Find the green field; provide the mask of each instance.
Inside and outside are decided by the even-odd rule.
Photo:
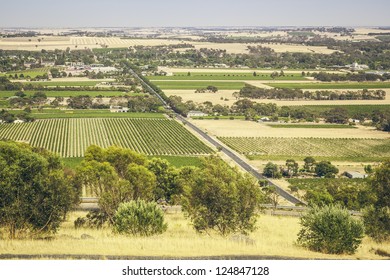
[[[108,110],[101,109],[79,110],[71,110],[49,109],[45,109],[41,112],[36,109],[32,109],[32,116],[37,119],[49,119],[56,118],[54,119],[63,118],[159,118],[163,119],[164,118],[163,114],[157,113],[140,113],[136,112],[124,113],[112,113]],[[22,112],[22,110],[8,110],[12,113],[16,114]]]
[[[46,95],[48,97],[70,97],[82,95],[88,95],[92,97],[96,97],[101,95],[105,97],[119,96],[128,95],[133,96],[138,95],[140,94],[129,93],[118,91],[64,91],[46,90],[48,91],[43,91]],[[0,91],[0,98],[5,98],[13,96],[15,96],[16,91]],[[32,95],[39,90],[34,90],[36,91],[25,91],[23,92],[27,95]]]
[[[274,128],[312,128],[317,129],[315,128],[322,129],[356,129],[356,127],[348,125],[330,124],[267,124],[267,126]]]
[[[362,83],[354,82],[349,83],[345,82],[335,82],[333,83],[267,83],[266,85],[277,88],[303,89],[375,89],[390,88],[390,82],[360,82]]]
[[[112,145],[116,145],[134,150],[147,155],[203,155],[211,153],[213,151],[193,135],[179,123],[173,120],[163,119],[132,119],[128,118],[124,119],[108,119],[100,118],[98,119],[58,119],[42,120],[30,123],[14,124],[0,124],[0,139],[6,139],[31,143],[32,146],[41,147],[56,153],[64,157],[83,157],[87,147],[93,144],[103,147],[107,147]]]
[[[176,72],[173,76],[148,76],[147,78],[152,81],[169,80],[181,80],[185,81],[185,80],[189,81],[194,80],[205,80],[203,81],[212,80],[228,80],[226,81],[235,80],[239,81],[254,80],[305,80],[305,77],[302,77],[302,75],[297,73],[291,74],[285,74],[285,76],[280,77],[272,78],[270,73],[262,73],[254,71],[258,74],[255,76],[251,73],[224,73],[208,72],[210,73],[202,72],[193,72],[189,77],[187,73],[180,72]]]
[[[247,156],[251,159],[280,160],[285,160],[290,158],[301,160],[310,155],[318,160],[339,160],[354,161],[358,162],[363,161],[379,161],[390,157],[390,139],[369,139],[313,138],[293,138],[271,137],[220,137],[219,139],[235,150]]]
[[[153,83],[161,89],[164,90],[170,89],[173,90],[194,90],[202,88],[205,88],[209,86],[215,86],[220,90],[238,90],[244,87],[246,83],[238,81],[237,82],[227,81],[226,82],[220,81],[167,81],[154,81]]]
[[[105,81],[99,80],[96,80],[92,81],[47,81],[25,82],[25,84],[39,85],[43,86],[54,87],[58,86],[61,87],[69,86],[67,87],[78,86],[95,86],[100,83]]]
[[[8,77],[9,75],[13,75],[17,74],[19,77],[21,73],[22,75],[23,73],[24,77],[30,76],[32,78],[36,78],[37,76],[41,76],[48,73],[50,69],[50,67],[47,67],[43,68],[37,68],[32,70],[14,71],[7,72],[5,75]]]

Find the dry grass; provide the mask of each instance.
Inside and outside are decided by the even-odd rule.
[[[295,217],[281,217],[262,215],[258,222],[258,229],[248,237],[251,242],[237,242],[228,237],[224,238],[216,235],[200,235],[195,232],[181,213],[167,214],[167,221],[169,226],[167,232],[159,236],[144,238],[119,236],[112,233],[110,229],[97,230],[87,229],[74,230],[73,225],[73,219],[86,213],[72,213],[70,219],[64,224],[54,240],[50,241],[38,240],[0,241],[0,252],[4,254],[71,254],[104,255],[146,256],[165,257],[199,257],[231,255],[276,256],[310,259],[314,258],[347,259],[380,259],[381,257],[374,254],[372,249],[381,249],[385,251],[390,251],[390,243],[376,244],[367,238],[356,254],[351,256],[347,255],[328,255],[312,252],[295,245],[297,234],[300,228],[299,219]],[[81,234],[88,234],[94,239],[80,239]]]
[[[225,120],[221,119],[219,120],[192,120],[193,123],[212,135],[220,137],[284,137],[288,138],[293,137],[301,137],[303,138],[307,137],[322,138],[368,138],[385,139],[389,138],[388,133],[379,131],[372,127],[357,126],[357,129],[334,129],[328,128],[324,129],[320,128],[313,129],[301,128],[289,129],[291,128],[276,128],[268,126],[265,124],[241,120]]]

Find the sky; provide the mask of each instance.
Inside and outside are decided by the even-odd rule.
[[[390,0],[265,0],[127,0],[63,0],[59,1],[47,0],[17,0],[15,1],[2,1],[0,8],[0,28],[11,27],[48,27],[52,28],[81,27],[184,27],[192,26],[196,27],[209,26],[390,26]]]

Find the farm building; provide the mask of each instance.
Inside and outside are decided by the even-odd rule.
[[[353,179],[362,179],[367,178],[368,175],[367,174],[363,174],[359,172],[353,171],[347,171],[343,174],[347,177]]]
[[[15,120],[14,123],[17,124],[24,123],[24,121],[22,120]]]
[[[110,106],[110,112],[113,113],[121,113],[119,112],[125,113],[129,112],[129,108],[128,107],[116,106]]]
[[[188,111],[190,112],[186,115],[189,117],[201,117],[208,116],[208,115],[200,111]]]

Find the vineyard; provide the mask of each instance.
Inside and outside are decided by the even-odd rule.
[[[180,124],[173,120],[161,119],[128,119],[93,118],[95,119],[58,119],[40,120],[31,123],[13,124],[0,124],[0,139],[6,139],[18,141],[27,142],[33,146],[45,148],[64,157],[82,157],[87,147],[93,144],[103,147],[114,145],[127,148],[149,155],[195,155],[210,154],[212,150],[195,137]]]
[[[351,160],[361,160],[382,159],[390,157],[390,139],[368,139],[322,138],[290,138],[268,137],[220,137],[219,139],[233,149],[254,159],[261,158],[286,158],[290,157],[295,158],[303,158],[307,156],[311,156],[319,158]]]

